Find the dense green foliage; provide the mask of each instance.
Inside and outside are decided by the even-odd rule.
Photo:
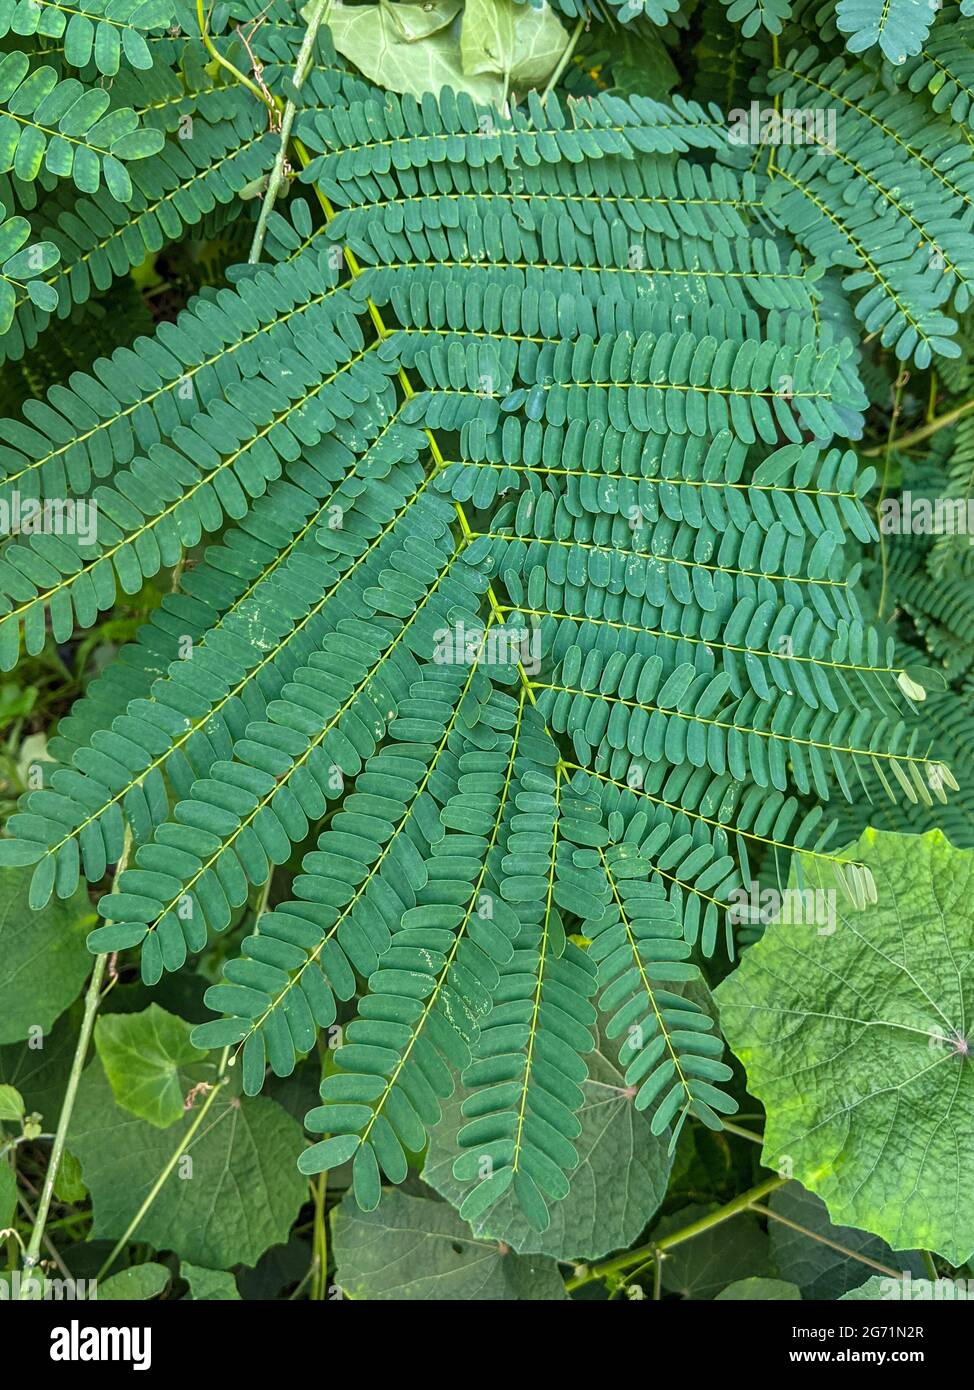
[[[179,0],[0,0],[0,514],[0,654],[6,825],[0,849],[0,1218],[13,1271],[106,1276],[102,1297],[569,1298],[580,1288],[636,1297],[839,1298],[876,1273],[965,1274],[974,1249],[970,1143],[972,759],[974,368],[974,18],[918,0],[625,0],[476,0],[351,6],[227,0],[207,16]]]

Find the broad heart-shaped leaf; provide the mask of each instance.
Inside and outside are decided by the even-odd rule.
[[[24,1101],[19,1091],[9,1083],[1,1083],[0,1088],[0,1122],[6,1121],[13,1123],[19,1127],[25,1113]]]
[[[444,85],[467,93],[477,102],[498,103],[504,100],[503,82],[491,75],[465,75],[462,64],[459,33],[455,20],[462,7],[460,0],[433,0],[429,3],[346,6],[333,4],[328,23],[336,50],[358,67],[365,77],[393,91],[421,98],[424,93],[438,93]]]
[[[29,869],[5,869],[0,875],[0,1044],[26,1039],[36,1027],[46,1033],[57,1018],[77,996],[93,962],[85,944],[86,935],[98,919],[83,888],[65,901],[53,897],[42,914],[33,912],[28,904],[28,889],[32,873]]]
[[[767,1107],[764,1162],[777,1170],[789,1159],[793,1176],[824,1199],[834,1222],[870,1230],[896,1248],[928,1248],[959,1265],[974,1251],[974,1067],[966,1040],[974,1018],[974,851],[955,850],[938,830],[919,837],[867,830],[847,854],[872,870],[879,902],[858,911],[838,902],[836,931],[829,935],[813,925],[773,923],[716,992],[724,1034],[747,1070],[749,1088]],[[831,872],[820,860],[802,855],[803,889],[829,889]]]
[[[559,1300],[568,1297],[555,1262],[539,1257],[518,1255],[497,1242],[475,1236],[448,1203],[391,1192],[385,1194],[378,1209],[363,1214],[349,1193],[331,1215],[336,1267],[335,1280],[347,1298],[373,1300],[446,1301],[475,1300]]]
[[[236,1278],[242,1299],[246,1301],[266,1301],[284,1294],[286,1290],[296,1288],[305,1278],[312,1263],[313,1255],[311,1241],[307,1236],[292,1234],[287,1243],[277,1245],[269,1249],[254,1268],[238,1271]]]
[[[206,1061],[207,1054],[194,1047],[189,1040],[191,1024],[153,1004],[142,1013],[104,1015],[95,1025],[95,1044],[117,1104],[134,1115],[159,1128],[168,1127],[183,1115],[186,1096],[195,1083],[213,1078],[213,1064]]]
[[[624,25],[612,34],[612,73],[613,91],[620,95],[646,95],[665,102],[668,95],[680,82],[680,77],[658,28],[652,25]]]
[[[183,1261],[180,1266],[180,1275],[187,1281],[189,1288],[188,1298],[195,1301],[240,1301],[240,1294],[233,1274],[227,1271],[206,1268]]]
[[[665,1289],[691,1300],[711,1300],[730,1283],[752,1277],[765,1277],[775,1275],[768,1238],[752,1213],[741,1213],[669,1249],[663,1262],[662,1282]],[[653,1236],[658,1237],[681,1230],[717,1209],[716,1205],[692,1205],[670,1214],[656,1225]]]
[[[624,1081],[611,1058],[598,1049],[587,1056],[589,1078],[581,1085],[586,1099],[578,1115],[583,1130],[574,1143],[580,1162],[572,1172],[570,1193],[561,1201],[551,1203],[551,1225],[541,1235],[528,1223],[512,1194],[506,1194],[473,1228],[475,1234],[501,1241],[520,1253],[543,1254],[558,1260],[591,1260],[631,1244],[646,1227],[663,1200],[673,1159],[667,1152],[669,1135],[652,1136],[648,1117],[636,1111],[624,1091]],[[464,1121],[459,1108],[468,1093],[459,1084],[450,1099],[442,1104],[443,1118],[432,1132],[422,1177],[438,1192],[458,1207],[468,1189],[456,1181],[451,1170],[457,1156],[456,1135]]]
[[[129,1301],[134,1300],[147,1300],[155,1297],[165,1289],[170,1279],[169,1270],[161,1264],[151,1262],[133,1266],[109,1277],[98,1285],[98,1301],[113,1300]]]
[[[716,1296],[715,1301],[801,1301],[801,1290],[794,1284],[783,1280],[759,1277],[749,1277],[735,1282],[722,1289]]]
[[[54,1185],[55,1195],[59,1201],[69,1205],[74,1205],[84,1200],[89,1195],[81,1173],[80,1163],[70,1150],[64,1149]]]
[[[239,1099],[228,1086],[212,1105],[202,1125],[137,1228],[137,1239],[206,1267],[225,1268],[238,1263],[253,1265],[268,1246],[284,1241],[306,1194],[306,1184],[294,1164],[304,1142],[300,1127],[277,1103],[267,1099]],[[93,1201],[92,1239],[121,1237],[193,1121],[194,1111],[166,1130],[158,1129],[117,1107],[100,1062],[96,1058],[83,1075],[68,1139],[70,1149],[78,1158]]]
[[[27,1114],[38,1112],[49,1130],[55,1127],[70,1070],[80,1019],[80,1004],[75,1018],[75,1009],[60,1018],[49,1033],[39,1033],[32,1038],[0,1047],[0,1082],[13,1085],[21,1093]]]
[[[554,70],[568,43],[568,34],[555,13],[544,0],[537,6],[517,0],[467,0],[463,14],[460,43],[463,71],[466,77],[483,74],[498,78],[520,92],[543,86]]]
[[[893,1271],[910,1271],[914,1276],[923,1273],[923,1257],[917,1252],[894,1252],[879,1238],[854,1228],[833,1225],[823,1202],[796,1182],[790,1182],[775,1191],[768,1200],[768,1206],[778,1219],[768,1220],[772,1255],[779,1274],[799,1286],[805,1298],[834,1300],[858,1284],[878,1265]]]
[[[927,1278],[908,1277],[902,1280],[876,1275],[867,1280],[863,1285],[842,1295],[838,1301],[882,1301],[887,1302],[910,1301],[974,1301],[974,1291],[969,1280],[962,1278],[941,1278],[935,1282]]]

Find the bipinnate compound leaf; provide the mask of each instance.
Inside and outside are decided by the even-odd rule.
[[[448,1203],[387,1192],[378,1210],[362,1213],[349,1194],[332,1213],[332,1229],[336,1263],[335,1278],[345,1297],[354,1299],[438,1301],[479,1300],[555,1300],[567,1297],[556,1263],[545,1258],[518,1255],[502,1243],[483,1237],[476,1237]]]
[[[954,849],[939,830],[916,837],[869,829],[846,854],[869,867],[879,901],[860,910],[838,901],[834,932],[819,925],[773,923],[716,992],[724,1034],[747,1070],[749,1089],[767,1108],[763,1162],[778,1170],[787,1161],[795,1178],[825,1201],[832,1221],[876,1233],[895,1248],[927,1248],[958,1265],[974,1251],[974,1071],[968,1043],[974,1010],[974,852]],[[801,855],[802,890],[829,890],[830,869],[812,855]]]
[[[715,1301],[801,1301],[801,1290],[794,1284],[783,1280],[760,1277],[749,1277],[730,1284],[717,1294]]]
[[[510,1192],[473,1225],[474,1234],[499,1240],[519,1253],[543,1254],[558,1260],[593,1260],[632,1243],[648,1225],[664,1198],[673,1158],[667,1154],[669,1135],[653,1136],[648,1117],[635,1109],[622,1077],[608,1051],[598,1049],[588,1056],[589,1077],[581,1084],[585,1099],[578,1115],[582,1131],[574,1141],[579,1160],[567,1198],[551,1206],[551,1225],[540,1234],[528,1222]],[[459,1208],[467,1189],[453,1177],[454,1137],[464,1121],[459,1108],[468,1093],[459,1083],[450,1099],[442,1103],[443,1119],[433,1131],[422,1176],[438,1192]]]
[[[693,0],[551,0],[310,0],[306,41],[297,4],[242,0],[202,7],[216,50],[201,45],[194,5],[163,0],[0,0],[0,251],[0,672],[5,817],[0,852],[15,904],[0,896],[0,1075],[25,1101],[2,1125],[22,1238],[39,1192],[60,1105],[79,1034],[89,898],[98,904],[87,941],[110,980],[48,1222],[55,1249],[123,1238],[113,1271],[152,1260],[186,1272],[159,1297],[228,1293],[305,1298],[323,1280],[321,1200],[356,1199],[335,1218],[340,1277],[354,1298],[562,1298],[567,1264],[630,1248],[631,1293],[659,1275],[640,1253],[648,1236],[708,1213],[665,1247],[666,1294],[712,1299],[748,1280],[802,1281],[774,1265],[767,1206],[719,1208],[756,1185],[755,1131],[732,1123],[741,1088],[701,982],[723,979],[729,1029],[768,1113],[766,1158],[872,1248],[921,1243],[957,1259],[974,1249],[967,979],[971,957],[968,860],[910,839],[872,866],[835,850],[868,823],[974,844],[969,690],[974,644],[970,536],[974,242],[970,137],[973,0],[936,14],[926,0]],[[846,893],[814,928],[778,925],[752,950],[727,908],[805,854],[813,892]],[[951,507],[929,524],[894,494],[914,476],[872,468],[893,441]],[[619,1294],[616,1259],[568,1276],[572,1292]],[[294,109],[269,123],[254,82]],[[445,1202],[417,1174],[435,1129],[429,1172]],[[904,431],[888,438],[890,392]]]
[[[169,1284],[170,1278],[169,1270],[163,1265],[153,1262],[133,1266],[109,1277],[98,1284],[98,1301],[115,1300],[126,1301],[151,1299],[163,1292]]]
[[[183,1115],[186,1097],[195,1083],[213,1078],[214,1064],[206,1062],[206,1054],[193,1046],[189,1039],[192,1025],[153,1004],[141,1013],[106,1015],[98,1019],[95,1028],[96,1047],[117,1104],[125,1110],[159,1128],[167,1128]]]
[[[836,10],[836,26],[846,38],[846,44],[851,52],[858,53],[876,46],[891,63],[901,66],[907,58],[920,52],[940,5],[936,0],[839,0]]]
[[[303,1143],[300,1126],[273,1100],[238,1098],[229,1086],[214,1101],[203,1123],[184,1152],[179,1145],[204,1100],[201,1096],[183,1119],[162,1131],[117,1106],[99,1059],[94,1060],[83,1076],[67,1142],[79,1161],[92,1198],[94,1218],[90,1239],[115,1239],[122,1235],[175,1152],[179,1159],[139,1225],[135,1236],[158,1251],[173,1250],[182,1258],[209,1268],[227,1268],[236,1264],[253,1265],[268,1246],[285,1241],[308,1189],[294,1165]]]
[[[56,291],[38,277],[50,268],[60,259],[60,252],[52,242],[42,242],[26,245],[31,235],[31,225],[25,218],[17,216],[5,220],[5,206],[0,202],[0,337],[8,332],[14,319],[18,290],[25,289],[29,297],[40,307],[52,311],[57,306],[58,298]]]
[[[27,1038],[32,1028],[38,1027],[46,1033],[60,1014],[75,1000],[91,967],[91,958],[85,946],[86,935],[97,919],[86,892],[80,887],[68,900],[52,899],[43,913],[32,913],[28,899],[31,870],[23,869],[0,872],[0,1043],[14,1042]]]

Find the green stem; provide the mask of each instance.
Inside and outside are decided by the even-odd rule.
[[[556,87],[573,55],[579,39],[586,25],[586,21],[584,17],[578,19],[564,52],[549,80],[540,98],[544,102],[552,90]]]
[[[725,1131],[754,1143],[763,1144],[763,1140],[762,1136],[726,1120],[722,1120],[722,1126]]]
[[[785,1183],[785,1178],[774,1176],[748,1190],[714,1212],[710,1213],[678,1231],[665,1235],[656,1241],[589,1267],[566,1282],[566,1289],[570,1292],[589,1283],[624,1272],[667,1250],[692,1238],[746,1210]]]
[[[974,408],[974,400],[970,400],[942,416],[932,420],[911,432],[900,437],[896,443],[898,449],[903,450],[926,439],[935,433],[953,424]],[[864,450],[860,450],[860,457],[867,458],[878,457],[885,454],[888,446],[884,443]]]
[[[768,145],[768,153],[767,176],[772,179],[775,174],[775,147],[773,142],[769,140]],[[774,70],[780,68],[780,60],[778,40],[778,35],[772,35],[772,66]],[[781,105],[780,93],[774,96],[774,109],[776,113],[780,113]]]
[[[312,1263],[309,1268],[293,1291],[288,1296],[288,1301],[296,1301],[299,1297],[307,1283],[311,1280],[314,1270],[314,1264]]]
[[[21,1300],[27,1297],[28,1284],[39,1259],[56,1180],[64,1152],[69,1127],[99,1003],[108,957],[100,954],[96,959],[85,997],[83,1020],[74,1056],[37,1211],[22,1267]]]
[[[54,1134],[45,1132],[35,1135],[21,1135],[9,1141],[0,1148],[0,1159],[5,1158],[8,1152],[12,1152],[16,1148],[23,1144],[51,1140],[55,1137]]]
[[[933,1256],[930,1251],[924,1250],[921,1253],[930,1280],[935,1283],[939,1278],[939,1276]]]
[[[208,26],[203,7],[203,0],[196,0],[196,13],[202,41],[210,55],[215,61],[233,76],[235,80],[243,85],[264,104],[269,106],[272,111],[276,109],[256,84],[227,60],[215,45],[208,31]]]
[[[180,1141],[135,1215],[115,1245],[96,1276],[96,1281],[100,1281],[111,1267],[140,1224],[181,1157],[188,1149],[214,1101],[228,1080],[223,1074],[229,1049],[224,1049],[218,1080],[209,1093],[189,1129]]]
[[[54,1263],[65,1278],[70,1279],[71,1275],[49,1237],[49,1228],[44,1232],[43,1243]],[[36,1220],[36,1214],[24,1195],[19,1192],[17,1196],[18,1203],[28,1220],[32,1222]]]
[[[108,955],[99,955],[96,959],[85,997],[83,1018],[67,1084],[65,1095],[54,1136],[53,1144],[37,1211],[23,1264],[20,1298],[24,1299],[34,1269],[38,1262],[57,1177],[64,1152],[69,1127],[101,997],[101,992],[108,961]],[[113,893],[127,864],[132,842],[131,830],[127,825],[121,855],[115,871]]]
[[[846,1258],[857,1261],[889,1277],[900,1278],[902,1274],[895,1269],[874,1260],[805,1227],[768,1207],[755,1205],[752,1209],[759,1214],[787,1227],[806,1237],[838,1252]]]
[[[255,907],[254,927],[255,933],[259,933],[260,927],[260,919],[267,910],[274,874],[273,867],[270,867],[265,881],[260,890]]]
[[[888,560],[886,540],[882,527],[882,510],[887,492],[890,466],[905,379],[903,372],[897,377],[892,411],[886,443],[884,447],[884,464],[882,480],[879,496],[876,503],[876,523],[880,543],[881,585],[876,617],[881,622],[883,618],[888,581]]]
[[[281,118],[280,143],[259,215],[248,260],[252,264],[259,260],[266,233],[268,221],[284,178],[284,169],[296,108],[294,98],[288,98]],[[296,60],[292,81],[294,91],[299,92],[311,67],[316,37],[321,24],[326,19],[331,7],[331,0],[319,0],[309,19],[304,38]]]
[[[327,1294],[327,1261],[328,1257],[326,1204],[327,1186],[327,1173],[323,1172],[313,1186],[314,1207],[315,1207],[313,1244],[313,1273],[310,1297],[312,1301],[323,1301]]]

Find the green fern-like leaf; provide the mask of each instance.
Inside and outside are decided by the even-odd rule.
[[[0,668],[73,644],[123,598],[173,584],[52,732],[45,762],[0,837],[0,864],[28,869],[32,910],[97,885],[92,953],[130,952],[146,988],[198,961],[210,982],[195,1046],[229,1050],[247,1097],[298,1071],[328,1030],[329,1055],[298,1167],[310,1177],[350,1162],[352,1199],[369,1212],[425,1148],[459,1074],[465,1091],[452,1160],[464,1218],[480,1227],[502,1196],[540,1233],[570,1189],[596,1036],[611,1040],[631,1103],[672,1154],[689,1124],[719,1130],[736,1106],[706,983],[749,942],[728,911],[738,894],[806,862],[862,913],[879,890],[848,845],[863,814],[964,825],[962,683],[970,671],[969,563],[952,547],[910,541],[891,555],[877,518],[926,431],[897,442],[901,411],[930,415],[966,361],[974,254],[962,54],[951,53],[949,104],[928,91],[940,41],[920,33],[915,64],[891,81],[840,48],[831,19],[817,32],[808,5],[732,5],[720,23],[743,25],[724,91],[736,100],[747,77],[773,110],[842,111],[832,137],[740,147],[734,115],[714,103],[713,49],[698,44],[700,102],[600,91],[594,68],[579,99],[535,92],[495,110],[448,89],[415,99],[387,94],[347,71],[323,36],[309,73],[293,66],[306,29],[288,5],[217,12],[204,55],[182,12],[123,4],[38,18],[9,2],[0,19],[32,42],[0,60],[2,195],[23,212],[3,226],[0,353],[24,363],[163,272],[169,248],[209,239],[189,299],[31,396],[2,428],[0,501],[89,503],[92,528],[23,528],[0,543]],[[931,466],[959,494],[970,473],[963,409]],[[564,3],[565,16],[628,21],[634,8]],[[216,283],[236,223],[255,251]],[[891,10],[879,47],[914,43]],[[21,274],[30,231],[48,248]],[[669,3],[646,12],[661,27],[678,21]],[[925,388],[896,375],[909,359]]]
[[[168,25],[174,8],[168,0],[84,0],[83,4],[67,6],[52,0],[3,0],[0,10],[0,36],[11,34],[24,37],[39,36],[45,39],[63,40],[64,61],[71,67],[82,70],[92,62],[99,73],[110,77],[118,73],[122,59],[131,68],[143,70],[152,68],[153,60],[144,35],[146,31]]]
[[[35,179],[42,168],[60,178],[70,177],[81,192],[95,194],[103,181],[111,195],[124,203],[133,193],[126,162],[146,158],[161,149],[162,137],[158,131],[142,127],[132,109],[111,109],[110,93],[100,88],[85,88],[74,78],[59,80],[53,67],[42,66],[31,69],[27,55],[15,50],[0,60],[0,169],[13,171],[18,178],[27,181]]]

